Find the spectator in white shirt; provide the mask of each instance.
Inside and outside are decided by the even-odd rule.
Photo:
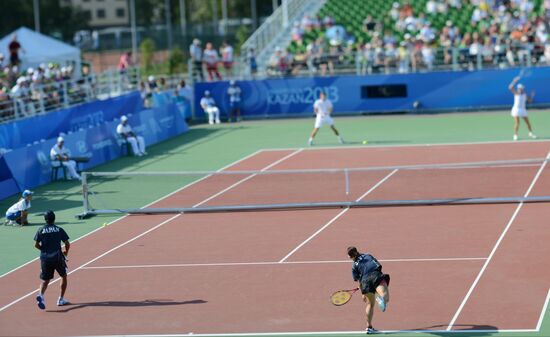
[[[201,41],[198,39],[194,39],[192,44],[190,46],[190,50],[189,48],[190,55],[193,65],[193,75],[194,77],[197,73],[201,81],[204,81],[204,77],[202,68],[203,54],[201,46]]]
[[[204,97],[201,99],[200,104],[204,111],[208,114],[209,122],[211,125],[215,123],[218,124],[220,123],[220,112],[214,100],[211,96],[209,91],[205,91],[204,93]]]
[[[313,145],[313,140],[319,130],[323,124],[328,124],[334,133],[337,137],[339,142],[343,145],[344,141],[335,127],[333,119],[332,120],[331,114],[333,110],[333,106],[331,101],[327,99],[325,92],[321,92],[318,100],[316,100],[313,106],[316,117],[315,124],[307,144]]]
[[[116,131],[123,139],[130,143],[134,155],[141,157],[141,156],[146,155],[144,138],[135,134],[132,129],[128,123],[128,119],[124,114],[120,119],[120,123],[117,127]]]
[[[18,202],[14,204],[7,210],[5,215],[6,219],[5,225],[9,225],[18,226],[27,225],[29,224],[27,220],[28,212],[31,206],[31,201],[33,192],[29,190],[25,190],[22,194],[22,198]]]
[[[52,148],[50,152],[50,158],[54,165],[61,165],[65,166],[68,170],[69,174],[69,179],[76,179],[81,180],[80,176],[76,170],[76,162],[70,159],[70,151],[64,145],[64,137],[58,137],[57,142]]]
[[[218,71],[218,67],[219,57],[217,51],[213,47],[212,43],[207,43],[204,51],[204,55],[203,59],[208,73],[209,79],[210,81],[214,80],[214,74],[218,80],[221,80],[221,76]]]
[[[226,42],[224,42],[221,47],[220,51],[222,58],[222,63],[227,75],[232,77],[233,73],[232,68],[233,68],[234,58],[234,52],[233,47]]]

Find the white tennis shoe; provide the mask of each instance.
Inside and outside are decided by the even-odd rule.
[[[518,136],[516,134],[513,136],[513,140],[516,141],[518,140]]]
[[[70,302],[61,297],[60,297],[57,302],[57,306],[62,306],[69,305],[70,303]]]
[[[530,132],[529,133],[529,137],[533,139],[536,139],[537,137],[534,133]]]

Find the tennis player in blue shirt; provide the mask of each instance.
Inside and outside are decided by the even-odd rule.
[[[362,293],[364,302],[366,303],[367,329],[366,330],[368,334],[377,332],[372,325],[373,312],[375,300],[377,301],[382,312],[386,310],[387,305],[389,301],[389,289],[390,275],[382,273],[382,266],[375,257],[369,254],[363,254],[359,253],[356,247],[351,246],[347,248],[348,257],[353,260],[352,271],[353,280],[359,283],[359,288]]]
[[[47,307],[45,305],[44,294],[50,282],[54,275],[54,271],[57,271],[62,280],[61,287],[61,293],[57,303],[58,307],[71,304],[63,298],[67,287],[67,271],[66,260],[70,247],[69,238],[67,234],[62,228],[55,225],[55,213],[49,209],[44,216],[46,224],[38,230],[34,238],[35,242],[35,247],[40,250],[41,270],[40,278],[42,282],[40,287],[40,291],[36,298],[38,307],[43,310]],[[61,246],[62,241],[64,244],[65,250],[62,251]]]

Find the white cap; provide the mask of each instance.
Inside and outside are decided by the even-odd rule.
[[[206,90],[204,93],[204,95],[208,96],[209,94],[210,96],[210,91]]]
[[[152,75],[151,74],[148,78],[149,83],[150,82],[155,81],[155,77]]]
[[[523,84],[522,85],[521,83],[517,85],[517,88],[520,89],[524,89],[525,88]]]
[[[124,122],[128,120],[127,116],[123,115],[123,117],[122,115],[120,119],[122,123],[123,122]]]
[[[26,77],[22,76],[18,78],[16,82],[18,84],[22,84],[20,83],[26,82],[27,78],[26,80]]]
[[[31,67],[27,69],[27,74],[32,74],[34,71],[35,70]]]
[[[64,138],[60,136],[60,137],[57,138],[57,142],[58,144],[62,142],[64,142]]]
[[[236,84],[235,80],[232,80],[228,83],[232,86]]]

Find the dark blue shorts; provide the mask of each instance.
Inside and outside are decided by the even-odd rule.
[[[57,271],[60,277],[67,276],[67,266],[65,260],[62,258],[59,259],[48,260],[46,259],[41,259],[41,270],[40,279],[45,281],[53,279],[54,275],[54,271]]]
[[[390,277],[388,274],[384,274],[380,271],[377,270],[370,273],[365,277],[361,281],[361,290],[362,294],[375,293],[377,288],[382,281],[386,281],[387,286],[390,282]]]

